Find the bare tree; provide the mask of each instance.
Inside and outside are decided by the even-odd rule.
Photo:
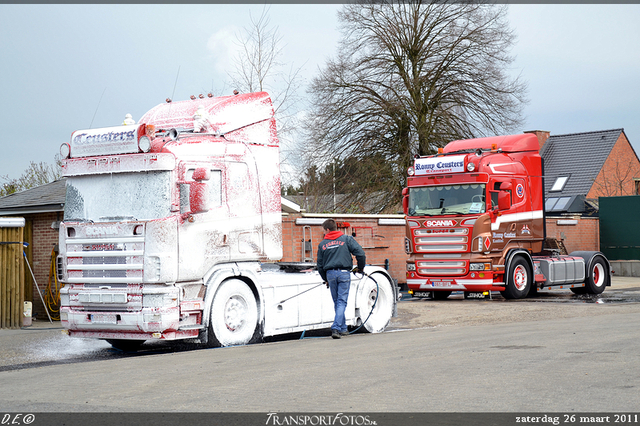
[[[335,213],[382,213],[384,209],[384,195],[383,190],[386,182],[393,179],[393,171],[387,162],[379,154],[363,155],[356,157],[336,158],[334,162],[327,164],[323,170],[319,170],[314,164],[303,171],[298,188],[289,188],[289,193],[296,202],[303,201],[302,205],[305,209],[318,213],[330,212]],[[366,187],[366,191],[361,190],[362,186]],[[303,193],[302,197],[297,194]]]
[[[413,156],[431,154],[451,140],[498,134],[511,131],[521,123],[522,108],[525,102],[526,84],[508,75],[508,67],[514,60],[508,53],[515,37],[506,22],[506,6],[450,2],[365,2],[344,5],[340,17],[342,37],[337,57],[329,61],[313,81],[310,89],[313,105],[307,121],[306,134],[314,155],[310,161],[318,163],[334,161],[334,156],[380,155],[391,163],[395,177],[386,182],[386,207],[396,204],[400,197],[400,188],[405,184],[406,168],[412,164]],[[362,184],[360,190],[367,191],[367,184]]]
[[[300,101],[299,92],[302,83],[300,76],[301,67],[296,68],[281,62],[283,51],[282,38],[277,27],[271,26],[268,14],[269,10],[266,6],[257,20],[250,16],[251,25],[237,35],[237,42],[239,49],[234,59],[234,69],[229,75],[234,87],[241,92],[250,92],[265,91],[270,94],[273,102],[279,138],[281,142],[281,163],[286,164],[295,151],[295,135],[299,125],[297,115],[297,106]]]
[[[11,179],[7,176],[1,176],[0,178],[6,182],[0,188],[0,196],[4,196],[8,195],[52,182],[62,177],[61,160],[57,155],[53,165],[44,162],[36,163],[31,161],[29,166],[18,179]]]

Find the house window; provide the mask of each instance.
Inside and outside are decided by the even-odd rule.
[[[635,194],[633,195],[640,195],[640,178],[634,178]]]

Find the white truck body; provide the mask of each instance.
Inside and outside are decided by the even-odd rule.
[[[61,322],[71,336],[107,339],[116,346],[153,339],[194,339],[204,343],[226,345],[249,343],[265,336],[329,327],[334,315],[332,298],[311,264],[306,272],[288,273],[271,263],[282,258],[281,209],[278,142],[271,100],[266,92],[161,104],[145,114],[137,125],[73,132],[70,144],[62,144],[63,171],[68,180],[64,220],[60,227],[58,272],[61,283]],[[386,270],[368,266],[366,272],[375,278],[353,277],[347,312],[347,323],[354,326],[367,320],[364,328],[373,332],[383,331],[394,311],[397,293]]]

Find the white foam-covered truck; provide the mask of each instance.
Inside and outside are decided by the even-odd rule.
[[[267,336],[329,327],[334,317],[333,301],[316,270],[309,264],[295,265],[275,263],[282,258],[279,146],[272,103],[268,94],[262,92],[223,97],[204,97],[178,102],[168,101],[150,110],[135,124],[73,132],[70,142],[60,146],[67,186],[64,219],[60,226],[58,273],[61,284],[61,323],[70,336],[105,339],[117,348],[134,348],[147,340],[168,340],[187,339],[212,346],[246,344]],[[372,278],[353,275],[347,310],[347,325],[362,325],[370,332],[383,331],[394,312],[398,291],[386,270],[368,265],[364,271]]]

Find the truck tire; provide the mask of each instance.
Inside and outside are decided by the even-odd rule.
[[[379,272],[371,275],[371,278],[364,276],[358,285],[358,296],[357,301],[360,315],[359,319],[364,329],[370,333],[376,333],[384,331],[390,320],[393,314],[394,300],[394,293],[391,283],[387,277]]]
[[[256,299],[250,287],[243,281],[236,279],[231,279],[221,284],[214,297],[211,308],[208,332],[208,344],[215,347],[220,346],[243,345],[257,340],[258,310]]]
[[[511,262],[506,280],[506,289],[500,293],[506,299],[519,299],[527,297],[532,284],[532,275],[530,266],[524,257],[516,254]]]
[[[445,300],[451,295],[452,291],[433,291],[432,294],[432,299],[435,300]]]
[[[143,340],[138,340],[116,339],[105,339],[114,348],[120,350],[124,352],[136,352],[145,341]]]
[[[591,265],[585,284],[586,294],[601,294],[609,283],[609,276],[607,272],[607,267],[605,261],[600,257],[595,257]]]

